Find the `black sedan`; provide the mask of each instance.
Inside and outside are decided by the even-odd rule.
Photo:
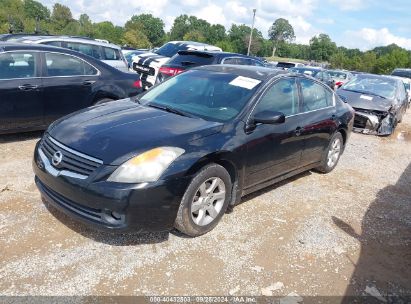
[[[264,67],[265,65],[260,59],[253,57],[235,53],[223,52],[200,51],[194,50],[183,50],[185,51],[180,51],[175,55],[165,64],[160,67],[159,72],[157,76],[156,83],[162,82],[170,77],[174,76],[192,68],[200,66],[220,64],[243,65],[259,66]]]
[[[383,76],[370,74],[358,74],[350,81],[344,85],[337,91],[339,96],[348,103],[355,109],[355,113],[354,130],[362,133],[380,135],[391,135],[396,126],[402,119],[408,105],[407,94],[403,82],[399,79],[387,76]]]
[[[52,122],[58,118],[83,108],[96,104],[124,98],[134,96],[141,92],[141,82],[138,75],[129,73],[124,73],[100,61],[86,55],[65,49],[50,46],[4,43],[0,43],[0,133],[7,133],[45,129]]]
[[[335,168],[351,132],[354,114],[352,108],[340,100],[330,88],[311,78],[266,68],[214,65],[191,69],[156,86],[141,96],[107,105],[103,104],[77,112],[52,124],[35,148],[33,164],[36,185],[45,201],[73,217],[99,228],[115,231],[160,231],[175,228],[191,236],[201,235],[214,228],[228,207],[238,203],[242,196],[299,173],[313,168],[326,173]]]

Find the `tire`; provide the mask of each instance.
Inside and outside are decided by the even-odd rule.
[[[98,105],[109,102],[114,101],[113,99],[109,98],[103,98],[98,100],[92,105]]]
[[[322,173],[328,173],[332,171],[336,166],[337,165],[343,150],[344,146],[342,134],[340,132],[336,132],[331,139],[326,151],[323,155],[322,159],[321,164],[320,166],[316,168],[316,170]]]
[[[232,184],[230,175],[223,167],[217,164],[211,164],[201,169],[193,179],[187,188],[180,204],[174,226],[179,231],[189,236],[194,237],[202,235],[212,230],[218,223],[224,214],[231,199]]]

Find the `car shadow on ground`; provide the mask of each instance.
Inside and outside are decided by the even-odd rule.
[[[115,246],[133,246],[147,244],[154,244],[161,243],[168,240],[169,236],[169,232],[162,232],[150,233],[146,232],[124,233],[113,233],[96,230],[82,223],[72,219],[51,205],[44,201],[43,203],[50,213],[61,223],[70,229],[84,237],[100,243]]]
[[[342,303],[354,303],[357,299],[359,302],[366,301],[372,303],[411,303],[411,282],[410,278],[411,262],[411,165],[410,163],[395,185],[391,185],[381,189],[367,210],[361,224],[361,232],[357,231],[348,223],[336,217],[332,217],[334,224],[346,233],[360,242],[361,246],[359,259],[356,263],[352,261],[355,266],[350,282],[346,289],[345,295]],[[355,297],[368,295],[367,299]]]
[[[36,139],[40,139],[44,132],[45,131],[34,131],[30,132],[13,134],[4,134],[0,135],[0,144],[3,143],[11,143],[16,142],[29,140]]]

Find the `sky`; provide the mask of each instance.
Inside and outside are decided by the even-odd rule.
[[[293,26],[296,36],[296,42],[307,44],[311,37],[320,33],[326,33],[340,46],[365,50],[371,49],[377,46],[383,46],[394,43],[411,51],[411,0],[264,0],[227,0],[133,0],[39,0],[51,9],[54,3],[58,2],[67,6],[71,9],[73,15],[76,19],[83,13],[87,13],[94,22],[109,21],[121,26],[134,15],[145,13],[150,13],[164,20],[167,32],[171,27],[175,17],[183,14],[193,15],[206,20],[212,24],[218,23],[224,25],[228,30],[232,23],[252,25],[252,9],[256,8],[256,27],[266,38],[269,28],[276,19],[281,17],[287,19]]]

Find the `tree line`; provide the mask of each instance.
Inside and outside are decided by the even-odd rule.
[[[74,18],[69,7],[56,2],[51,11],[39,2],[34,0],[0,0],[0,33],[30,33],[83,36],[108,40],[113,43],[139,48],[152,48],[172,40],[190,40],[212,44],[220,47],[225,51],[246,54],[251,30],[250,26],[243,24],[234,24],[227,30],[222,24],[211,24],[205,20],[184,14],[176,17],[170,31],[165,32],[165,21],[150,14],[141,14],[132,16],[123,26],[117,26],[108,21],[98,22],[93,22],[87,14],[80,15],[78,19]],[[280,18],[274,21],[268,32],[268,39],[264,38],[263,33],[257,29],[253,30],[251,49],[251,54],[261,57],[268,57],[275,56],[327,63],[333,68],[338,68],[383,74],[387,74],[397,67],[411,68],[411,51],[402,48],[394,44],[363,52],[358,49],[349,49],[341,46],[337,46],[327,34],[322,34],[312,37],[308,45],[294,43],[295,37],[294,30],[286,19]]]

